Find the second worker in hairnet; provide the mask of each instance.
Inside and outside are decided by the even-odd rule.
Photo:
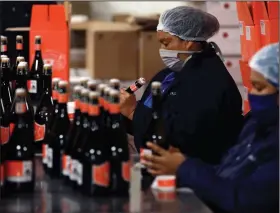
[[[243,118],[242,113],[242,101],[241,96],[235,83],[213,45],[206,41],[219,31],[219,24],[217,19],[212,15],[195,8],[185,6],[181,6],[165,11],[160,17],[157,29],[158,40],[161,45],[159,53],[166,66],[167,67],[155,75],[151,81],[160,81],[162,84],[162,110],[166,123],[165,129],[167,142],[173,147],[190,156],[199,158],[208,163],[215,164],[219,162],[223,153],[227,151],[233,144],[240,130]],[[127,129],[134,137],[136,147],[139,151],[140,147],[147,142],[147,133],[152,117],[152,102],[149,83],[140,101],[136,102],[135,96],[130,95],[123,90],[121,92],[121,112],[125,117]]]

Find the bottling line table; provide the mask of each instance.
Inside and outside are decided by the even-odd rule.
[[[23,194],[12,197],[2,199],[0,202],[0,212],[3,213],[129,213],[129,198],[124,198],[109,197],[103,198],[92,198],[84,196],[63,184],[61,180],[54,180],[50,179],[44,174],[40,158],[36,158],[36,189],[34,194]],[[209,213],[213,213],[192,193],[178,193],[174,195],[158,193],[149,189],[142,193],[141,213]]]

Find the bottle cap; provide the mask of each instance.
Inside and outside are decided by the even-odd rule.
[[[102,83],[98,85],[98,90],[101,94],[103,91],[107,85],[103,83]]]
[[[16,38],[16,40],[23,40],[23,36],[19,35],[17,35]]]
[[[52,81],[54,83],[58,83],[60,80],[60,78],[53,78]]]
[[[111,96],[115,96],[113,97],[118,96],[119,96],[119,91],[118,91],[114,89],[110,89],[109,93],[110,95]]]
[[[145,78],[142,77],[138,79],[138,83],[142,85],[144,85],[146,82]]]
[[[8,63],[9,63],[10,59],[7,57],[3,57],[5,58],[1,58],[1,62]]]
[[[43,68],[44,66],[44,69],[51,69],[52,67],[52,65],[50,64],[44,64]]]
[[[98,98],[100,94],[99,93],[94,91],[90,91],[89,94],[89,98],[92,99],[98,99]]]
[[[82,88],[83,89],[80,85],[76,85],[74,88],[74,93],[81,93]]]
[[[24,63],[25,59],[23,56],[18,56],[16,59],[18,61],[23,61]]]
[[[8,56],[6,55],[1,55],[1,59],[4,58],[8,58]]]
[[[1,41],[7,41],[7,37],[3,36],[1,36]]]
[[[21,61],[20,63],[19,61],[18,68],[24,68],[26,66],[26,62]]]
[[[68,86],[68,82],[63,80],[61,80],[60,82],[59,80],[58,86],[59,88],[63,88]]]
[[[89,94],[89,90],[84,88],[81,90],[81,95],[84,96],[88,96]]]
[[[25,96],[26,94],[26,90],[22,88],[18,88],[18,90],[17,88],[15,92],[16,96]]]
[[[40,35],[36,35],[35,37],[36,41],[37,39],[41,39],[41,36]]]
[[[97,86],[98,85],[98,81],[96,80],[92,80],[94,79],[87,81],[87,86],[89,87],[93,86]]]
[[[109,83],[112,84],[120,83],[120,80],[118,79],[112,78],[114,79],[110,79]]]
[[[152,81],[151,87],[154,88],[160,88],[161,86],[161,82],[155,81],[153,83]]]

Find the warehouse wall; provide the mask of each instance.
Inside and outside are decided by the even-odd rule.
[[[91,14],[92,18],[102,19],[107,20],[111,20],[111,18],[112,14],[117,13],[131,13],[136,15],[147,14],[160,13],[167,9],[178,6],[190,4],[195,6],[202,7],[203,10],[204,8],[204,2],[195,2],[173,1],[130,1],[128,2],[124,1],[120,2],[114,1],[110,1],[112,2],[91,2]]]

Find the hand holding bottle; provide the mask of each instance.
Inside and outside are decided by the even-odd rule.
[[[132,120],[134,111],[136,107],[137,103],[136,98],[134,94],[130,94],[123,89],[121,89],[120,92],[120,108],[121,114],[125,116],[131,120]]]

